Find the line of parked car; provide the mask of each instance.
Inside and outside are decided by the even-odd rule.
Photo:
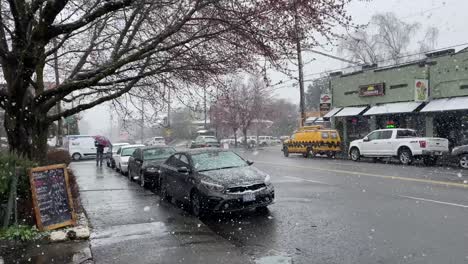
[[[459,146],[450,151],[448,139],[435,137],[419,137],[416,130],[401,128],[393,128],[391,129],[381,129],[373,131],[361,139],[352,141],[347,152],[349,156],[353,161],[357,161],[364,157],[368,157],[376,160],[384,158],[397,158],[403,165],[409,165],[416,160],[422,160],[424,164],[428,166],[435,165],[441,156],[450,154],[452,157],[456,158],[460,167],[468,169],[468,145]],[[286,157],[291,153],[301,153],[305,157],[312,157],[318,154],[326,154],[330,157],[341,150],[341,140],[337,131],[314,126],[308,126],[300,129],[293,134],[290,139],[284,141],[282,151]]]
[[[136,181],[142,186],[159,192],[162,199],[170,201],[174,200],[187,205],[193,215],[198,216],[210,212],[228,212],[248,209],[267,210],[267,206],[274,202],[275,194],[269,175],[252,166],[253,162],[246,160],[234,152],[217,148],[201,148],[179,151],[169,146],[155,146],[133,145],[125,143],[117,143],[112,146],[111,154],[107,158],[107,166],[115,169],[132,181]]]
[[[251,145],[252,146],[269,146],[278,145],[282,143],[282,140],[278,138],[271,136],[258,136],[258,140],[256,136],[247,136],[247,144]],[[235,145],[235,141],[236,141],[234,138],[225,138],[227,139],[223,139],[219,142],[222,144],[226,143],[230,145]],[[243,144],[244,142],[244,137],[239,137],[237,140],[238,145],[239,144]]]

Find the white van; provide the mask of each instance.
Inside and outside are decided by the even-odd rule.
[[[94,137],[87,135],[69,135],[65,137],[64,146],[69,152],[73,160],[78,160],[86,158],[95,158],[96,154],[95,140]],[[103,152],[106,153],[106,148]]]

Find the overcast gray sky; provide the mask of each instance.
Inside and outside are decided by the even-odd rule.
[[[468,42],[468,30],[466,20],[466,10],[468,10],[468,0],[374,0],[369,2],[356,0],[347,7],[349,13],[353,18],[353,22],[359,24],[366,24],[375,13],[393,12],[401,19],[408,23],[412,23],[416,22],[420,23],[423,29],[432,26],[439,29],[439,38],[437,44],[437,48],[444,48]],[[110,125],[109,106],[102,105],[82,113],[83,119],[82,133],[107,135]],[[332,70],[339,69],[347,65],[342,62],[322,56],[308,53],[304,56],[307,63],[304,68],[305,80],[320,76],[319,73]],[[299,93],[298,88],[292,86],[293,82],[287,76],[271,71],[270,76],[274,84],[281,80],[286,84],[277,86],[276,95],[280,98],[284,98],[296,104],[299,100]],[[337,55],[335,50],[326,50],[327,53]],[[336,31],[339,33],[344,31]]]

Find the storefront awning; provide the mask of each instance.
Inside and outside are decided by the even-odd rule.
[[[423,103],[419,102],[399,102],[397,103],[391,103],[374,106],[367,111],[368,112],[364,113],[365,116],[372,115],[390,114],[403,113],[409,113],[414,111],[418,107]]]
[[[447,98],[434,100],[428,103],[420,112],[429,112],[448,111],[461,110],[468,109],[468,97],[455,97],[451,98]]]
[[[362,113],[367,107],[346,107],[344,108],[336,114],[335,113],[335,117],[343,117],[352,116],[356,116]]]
[[[324,117],[325,118],[329,118],[333,116],[341,110],[344,108],[339,107],[337,108],[335,108],[328,112]]]

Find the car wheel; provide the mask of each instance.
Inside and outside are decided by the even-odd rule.
[[[460,156],[459,164],[460,166],[461,167],[465,169],[468,169],[468,154],[464,154]]]
[[[424,157],[423,160],[424,165],[428,166],[432,166],[436,165],[437,161],[437,157]]]
[[[361,157],[359,149],[355,147],[353,147],[350,152],[351,159],[354,161],[356,161],[360,160],[360,156]]]
[[[191,212],[194,216],[199,217],[202,215],[202,209],[200,196],[197,191],[192,192],[192,193],[190,201],[191,207],[190,206]]]
[[[336,153],[334,152],[329,152],[326,154],[328,158],[335,158],[336,157]]]
[[[404,148],[399,151],[399,158],[400,162],[404,165],[410,165],[413,161],[413,156],[411,152],[408,148]]]
[[[79,153],[75,153],[72,155],[72,159],[76,161],[80,160],[81,158],[81,154]]]
[[[289,156],[289,152],[287,147],[284,147],[283,149],[283,153],[285,157],[288,157]]]
[[[261,207],[256,207],[255,209],[258,213],[262,214],[266,214],[269,213],[269,210],[267,206],[259,206]]]

